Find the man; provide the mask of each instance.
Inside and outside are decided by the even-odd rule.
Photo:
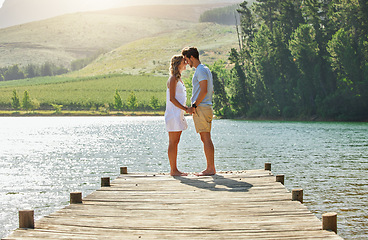
[[[186,111],[193,115],[193,119],[197,133],[200,134],[203,145],[207,163],[207,168],[203,171],[195,175],[202,176],[207,176],[216,174],[214,159],[214,146],[211,137],[211,125],[213,114],[212,104],[213,86],[213,82],[212,75],[208,67],[202,64],[199,59],[199,53],[196,47],[187,47],[182,50],[182,54],[190,67],[196,69],[192,81],[193,88],[191,100],[192,106]]]

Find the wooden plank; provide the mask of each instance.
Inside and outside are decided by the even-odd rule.
[[[35,222],[35,229],[17,230],[6,239],[135,239],[282,239],[342,239],[334,233],[322,230],[322,224],[301,202],[291,201],[291,194],[279,183],[275,182],[275,178],[269,171],[257,170],[220,173],[214,176],[200,177],[191,176],[185,177],[172,177],[162,174],[135,173],[121,176],[113,181],[110,187],[103,187],[83,199],[83,204],[72,204]]]

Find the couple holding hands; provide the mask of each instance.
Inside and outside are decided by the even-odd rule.
[[[203,171],[195,175],[200,176],[206,176],[216,174],[214,159],[214,146],[211,137],[211,125],[213,114],[212,106],[213,84],[212,75],[208,67],[202,64],[199,59],[199,53],[196,47],[187,47],[182,50],[182,55],[176,55],[172,57],[170,65],[170,76],[167,83],[167,92],[165,118],[166,128],[169,134],[168,156],[171,170],[170,171],[170,176],[186,176],[187,174],[178,170],[177,165],[177,158],[178,144],[183,130],[186,130],[188,126],[184,114],[187,113],[192,115],[196,131],[200,136],[202,141],[207,163],[207,168]],[[190,107],[186,107],[186,89],[181,77],[181,73],[185,70],[187,65],[196,69],[192,81],[193,88]]]

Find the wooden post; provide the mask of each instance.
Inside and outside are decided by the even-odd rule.
[[[101,179],[101,187],[109,187],[110,185],[110,178],[108,177],[104,177],[102,178]]]
[[[333,212],[329,212],[331,213],[326,213],[322,214],[322,229],[325,230],[329,230],[334,232],[337,233],[337,213]]]
[[[284,175],[277,175],[276,178],[276,182],[280,182],[283,186],[284,184]]]
[[[265,170],[267,171],[271,171],[271,163],[265,163]]]
[[[121,167],[120,170],[120,174],[128,174],[127,167]]]
[[[19,213],[19,228],[25,228],[34,229],[34,210],[20,210]]]
[[[77,204],[82,203],[82,193],[80,192],[73,192],[71,193],[70,194],[70,204]]]
[[[293,189],[292,192],[292,200],[294,201],[298,201],[302,203],[303,203],[303,189]]]

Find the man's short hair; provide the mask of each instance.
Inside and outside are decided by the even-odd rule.
[[[189,58],[192,56],[197,59],[199,60],[199,53],[196,47],[187,47],[182,50],[182,55]]]

